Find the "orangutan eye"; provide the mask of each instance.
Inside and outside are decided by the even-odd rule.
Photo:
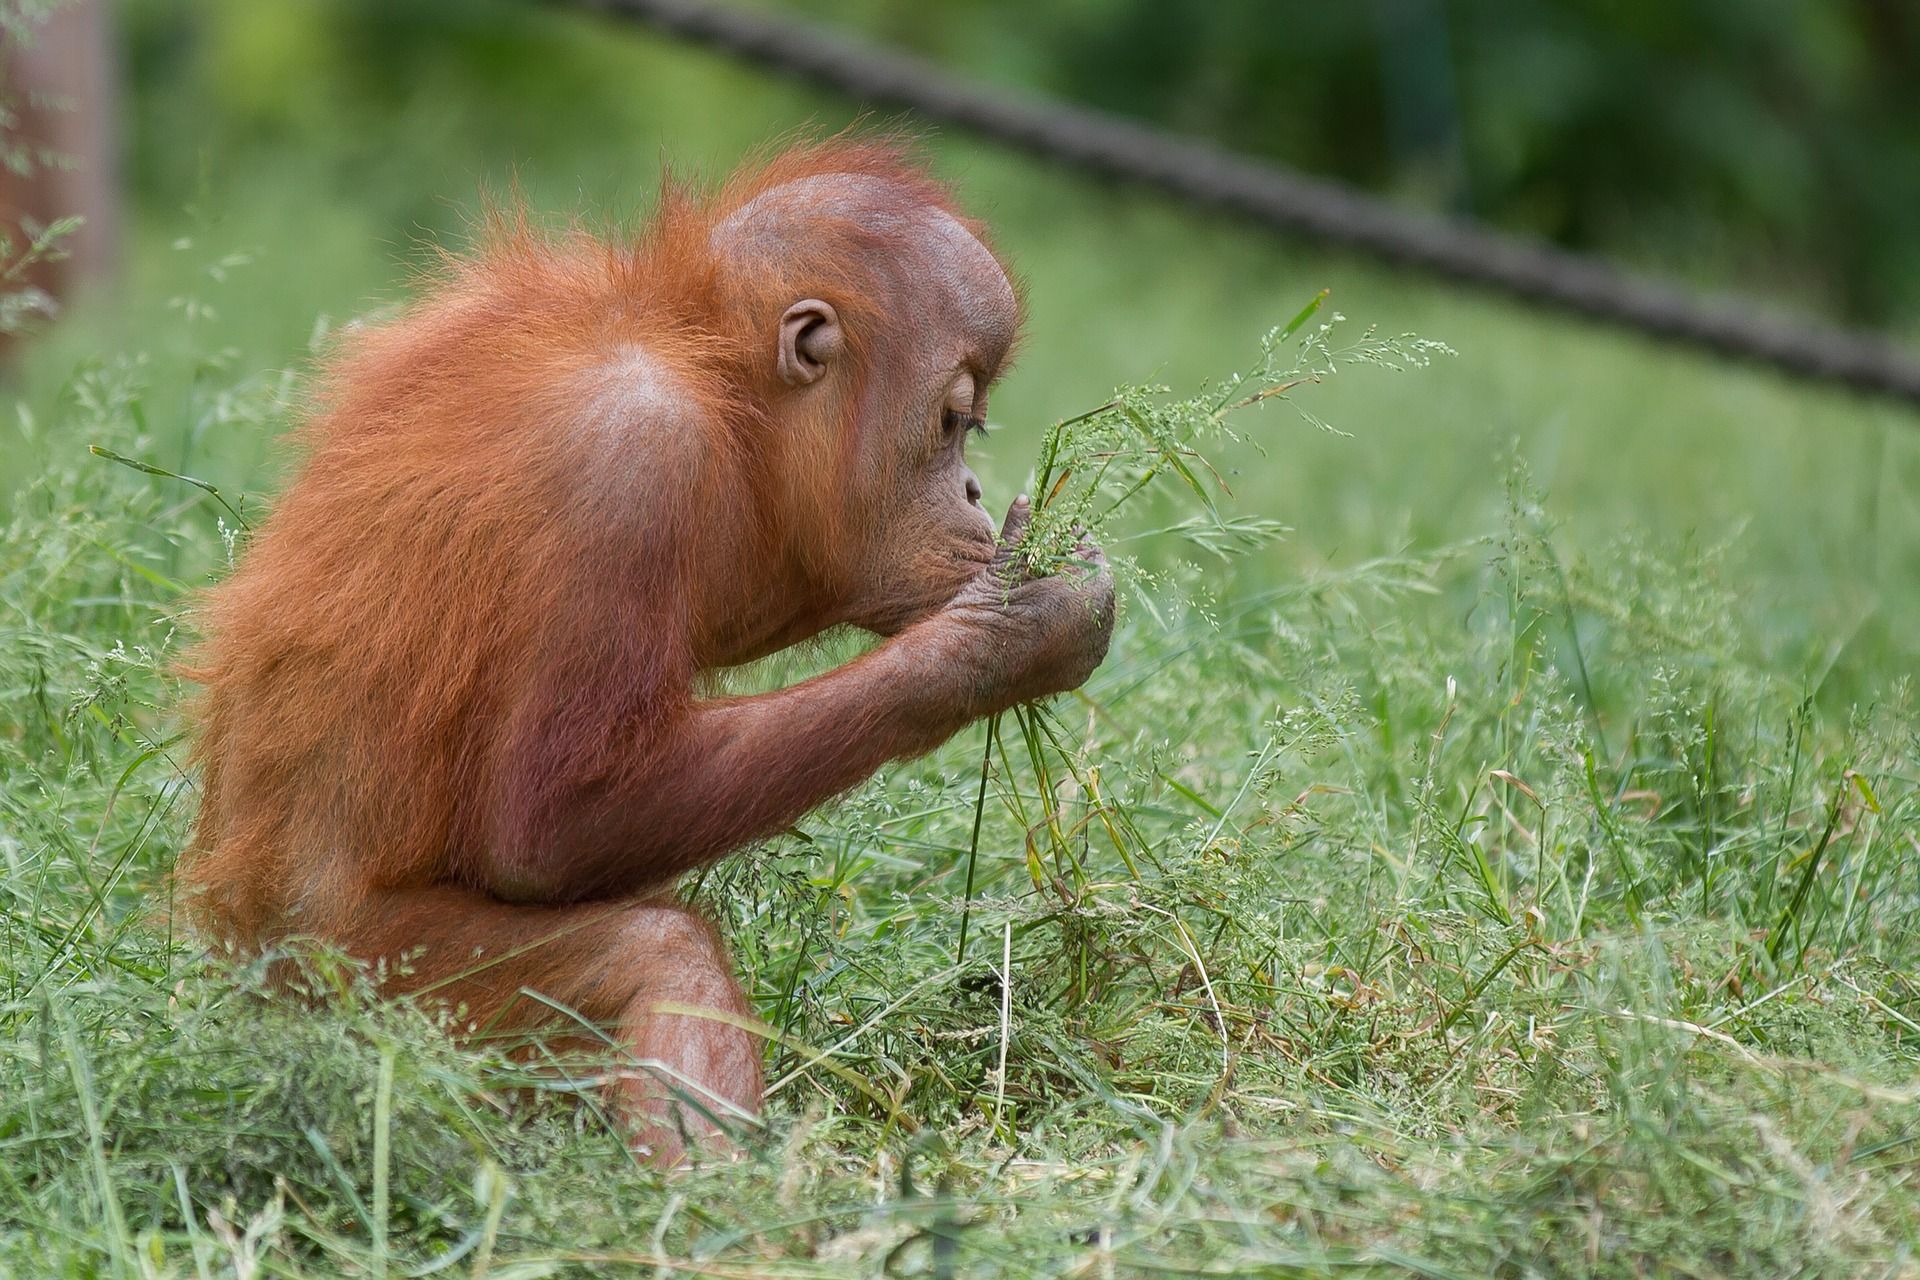
[[[987,434],[987,427],[983,418],[955,410],[948,410],[945,417],[945,430],[949,437],[966,432],[976,432],[983,436]]]
[[[972,432],[985,432],[984,413],[985,404],[977,377],[970,369],[963,368],[958,370],[947,394],[942,423],[943,439],[948,442],[957,440]]]

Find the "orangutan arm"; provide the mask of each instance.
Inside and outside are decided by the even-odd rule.
[[[557,902],[624,894],[663,884],[676,875],[785,828],[822,802],[858,784],[887,762],[929,752],[977,717],[1081,684],[1104,655],[1112,621],[1112,581],[1103,569],[1088,576],[1034,579],[1009,588],[987,575],[946,609],[842,667],[787,688],[762,695],[697,702],[642,744],[611,775],[588,782],[566,783],[542,805],[514,804],[504,811],[542,817],[497,826],[484,866],[486,890],[509,900]]]

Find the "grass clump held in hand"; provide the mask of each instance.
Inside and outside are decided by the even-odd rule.
[[[1258,358],[1250,367],[1184,398],[1173,399],[1168,388],[1148,385],[1120,388],[1107,403],[1054,424],[1044,437],[1035,469],[1035,510],[1016,552],[1015,567],[1028,574],[1050,574],[1081,567],[1080,546],[1101,541],[1103,531],[1123,508],[1172,480],[1200,509],[1164,531],[1223,558],[1266,545],[1286,533],[1286,526],[1271,517],[1223,513],[1215,494],[1231,493],[1206,451],[1246,439],[1235,426],[1235,415],[1273,401],[1286,401],[1310,424],[1328,432],[1336,429],[1294,401],[1293,392],[1329,378],[1345,365],[1373,365],[1395,370],[1424,367],[1436,356],[1454,354],[1445,343],[1410,335],[1382,336],[1371,326],[1350,344],[1337,342],[1340,313],[1320,318],[1329,291],[1323,289],[1284,325],[1269,330],[1260,340]],[[1032,810],[1013,787],[1003,793],[1026,833],[1027,867],[1037,890],[1052,885],[1064,900],[1074,897],[1085,873],[1069,842],[1091,822],[1103,829],[1130,870],[1136,867],[1130,817],[1116,800],[1102,798],[1097,769],[1088,768],[1064,742],[1060,727],[1043,706],[1016,707],[1012,716],[1040,801]],[[958,952],[965,959],[981,821],[994,753],[1002,740],[1002,716],[990,719],[980,775]],[[1069,777],[1088,802],[1088,814],[1073,825],[1064,822],[1058,795]],[[1163,580],[1147,581],[1122,557],[1121,573],[1138,581],[1134,599],[1155,610],[1154,595],[1169,589]]]
[[[1264,545],[1286,530],[1270,517],[1223,514],[1215,493],[1230,493],[1206,451],[1246,439],[1234,426],[1235,415],[1272,401],[1286,401],[1309,423],[1328,432],[1336,429],[1293,400],[1293,392],[1331,377],[1343,366],[1365,364],[1400,370],[1426,366],[1435,356],[1453,354],[1444,343],[1408,335],[1383,337],[1370,327],[1352,343],[1337,344],[1337,328],[1346,318],[1336,312],[1317,322],[1329,292],[1323,289],[1286,324],[1269,330],[1260,341],[1258,358],[1250,367],[1188,397],[1174,400],[1165,386],[1122,387],[1106,404],[1056,423],[1044,437],[1035,469],[1036,511],[1021,545],[1021,563],[1030,572],[1052,572],[1071,560],[1077,541],[1095,541],[1115,515],[1160,482],[1174,480],[1201,508],[1173,529],[1189,541],[1222,556]]]

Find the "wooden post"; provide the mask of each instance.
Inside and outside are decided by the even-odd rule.
[[[0,107],[5,107],[8,156],[24,163],[0,166],[0,219],[18,252],[29,240],[25,227],[77,214],[85,223],[61,243],[63,259],[36,264],[7,288],[34,287],[45,293],[50,311],[82,289],[108,288],[117,277],[120,255],[120,203],[117,146],[118,91],[109,0],[67,0],[28,28],[27,39],[0,33]]]

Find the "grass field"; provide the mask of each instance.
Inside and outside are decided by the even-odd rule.
[[[253,970],[208,959],[174,926],[165,881],[194,809],[170,662],[189,592],[224,565],[238,520],[204,490],[88,454],[90,445],[210,481],[245,515],[267,503],[309,336],[401,293],[410,237],[458,226],[457,205],[514,170],[536,204],[625,216],[651,185],[658,149],[712,168],[804,118],[835,126],[849,109],[680,51],[541,12],[517,36],[574,78],[505,77],[484,102],[456,99],[449,67],[412,67],[414,96],[361,120],[233,5],[195,90],[241,117],[189,200],[139,208],[130,297],[83,313],[31,354],[0,434],[0,1052],[0,1275],[1153,1275],[1920,1275],[1920,745],[1911,684],[1920,604],[1920,417],[1347,260],[950,139],[931,147],[1031,284],[1032,331],[982,455],[990,505],[1024,483],[1044,426],[1139,381],[1189,390],[1244,363],[1261,335],[1323,286],[1349,322],[1446,341],[1458,355],[1404,374],[1356,366],[1299,396],[1335,435],[1274,404],[1220,460],[1238,513],[1284,521],[1291,535],[1225,564],[1156,530],[1181,512],[1150,503],[1114,542],[1141,567],[1106,668],[1044,723],[1079,776],[1054,778],[1055,823],[1023,749],[1003,738],[971,851],[984,734],[977,728],[688,886],[725,923],[759,1013],[772,1027],[769,1124],[740,1161],[664,1176],[635,1165],[593,1101],[596,1061],[523,1062],[447,1040],[430,1012],[370,1000],[347,966],[317,963],[335,997],[318,1010],[260,997]],[[765,685],[845,657],[847,638],[743,676]],[[247,95],[292,106],[263,126]]]

